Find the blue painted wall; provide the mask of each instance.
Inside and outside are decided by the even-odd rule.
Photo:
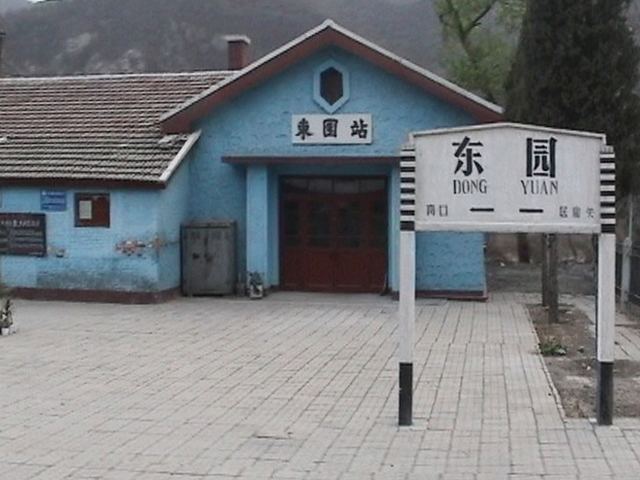
[[[142,248],[128,255],[116,249],[117,244],[127,241],[141,241],[151,243],[157,234],[158,212],[158,191],[111,190],[111,228],[75,228],[74,192],[105,192],[105,190],[67,190],[67,210],[62,212],[46,212],[48,256],[42,258],[17,256],[0,256],[0,276],[10,287],[19,287],[57,289],[61,288],[132,291],[158,291],[158,270],[157,251],[153,248]],[[8,212],[40,213],[40,188],[15,188],[2,188],[2,204],[0,211]]]
[[[248,267],[266,269],[268,283],[275,285],[279,283],[278,188],[280,175],[386,175],[389,180],[389,277],[392,290],[398,287],[399,185],[397,168],[383,166],[333,167],[307,166],[271,167],[248,174],[246,168],[222,163],[222,157],[228,155],[316,156],[396,156],[410,131],[475,123],[467,114],[345,52],[329,49],[308,59],[214,111],[196,126],[202,133],[202,137],[163,191],[111,190],[111,225],[110,229],[74,227],[73,193],[80,191],[105,191],[68,189],[67,212],[47,213],[49,255],[45,258],[0,256],[0,277],[11,286],[43,288],[66,288],[154,292],[177,287],[180,281],[180,225],[187,221],[232,219],[237,221],[237,252],[239,277],[243,277]],[[326,146],[292,145],[291,140],[291,114],[325,113],[313,99],[314,71],[327,60],[336,60],[350,72],[350,100],[335,113],[371,113],[373,117],[373,141],[372,145]],[[485,290],[483,234],[419,234],[417,245],[417,288],[421,290]],[[40,188],[2,188],[2,212],[40,212]],[[141,242],[146,245],[127,254],[117,249],[117,245],[127,241]],[[246,244],[248,220],[253,226],[252,237],[261,240]]]
[[[181,254],[180,249],[181,225],[186,222],[188,218],[190,187],[190,165],[189,161],[183,161],[178,170],[174,173],[165,189],[158,192],[158,224],[157,235],[159,242],[159,247],[157,251],[159,275],[158,290],[167,290],[179,286],[181,281]]]
[[[266,236],[268,258],[264,260],[264,243],[246,246],[247,230],[246,168],[225,164],[220,160],[227,155],[321,156],[396,156],[411,131],[476,123],[469,115],[352,55],[338,49],[328,49],[290,68],[281,74],[215,110],[196,126],[204,132],[191,156],[191,192],[188,217],[199,220],[214,218],[238,220],[238,262],[240,274],[255,266],[267,265],[269,283],[278,284],[278,241],[277,194],[278,176],[286,173],[330,175],[335,174],[380,174],[380,167],[337,168],[319,167],[295,167],[292,171],[271,166],[268,177],[269,207],[257,211],[255,215],[267,215],[269,224]],[[350,100],[335,113],[371,113],[373,117],[373,143],[369,145],[324,146],[314,145],[293,145],[291,141],[291,114],[325,113],[313,99],[314,71],[327,60],[336,60],[348,70],[350,75]],[[419,234],[417,244],[417,288],[423,290],[485,290],[483,242],[483,234],[446,234]],[[389,269],[391,288],[397,289],[398,211],[397,170],[386,168],[383,173],[390,177],[390,216]],[[247,266],[247,258],[256,259],[256,264]],[[261,218],[249,218],[259,222]]]
[[[247,269],[252,272],[258,272],[267,286],[272,283],[268,274],[270,258],[269,251],[271,237],[269,228],[273,221],[271,217],[272,211],[269,192],[274,186],[270,179],[269,170],[264,164],[247,167],[246,179],[246,204],[247,208],[246,216],[250,221],[246,224],[247,238],[253,239],[248,243],[254,247],[247,250]]]

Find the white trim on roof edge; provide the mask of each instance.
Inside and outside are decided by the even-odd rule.
[[[164,183],[168,182],[168,181],[178,168],[193,146],[201,136],[201,129],[188,136],[187,140],[176,155],[170,162],[165,170],[162,174],[160,178],[160,182]]]
[[[328,19],[321,24],[252,63],[243,69],[238,71],[236,75],[222,81],[190,99],[161,116],[160,122],[164,122],[199,101],[277,57],[308,39],[327,29],[332,29],[373,50],[432,81],[439,84],[448,89],[453,91],[486,108],[499,114],[503,113],[502,107],[486,100],[431,72],[417,65],[410,61],[391,52],[339,25],[332,20]]]
[[[590,132],[548,127],[536,125],[507,122],[495,122],[497,123],[482,124],[463,127],[443,128],[414,132],[411,135],[412,138],[419,137],[461,132],[486,130],[506,128],[511,128],[523,130],[534,130],[547,133],[552,133],[595,138],[600,138],[606,142],[606,135],[602,133]]]
[[[406,59],[387,50],[335,23],[331,20],[327,20],[328,24],[338,31],[358,42],[397,62],[431,80],[479,104],[499,114],[503,114],[503,108],[478,96],[467,90]]]

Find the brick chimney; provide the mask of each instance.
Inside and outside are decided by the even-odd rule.
[[[228,49],[228,70],[240,70],[247,66],[250,62],[249,48],[251,43],[249,37],[242,35],[228,35],[223,38],[227,41]]]

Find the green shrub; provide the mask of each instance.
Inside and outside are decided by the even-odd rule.
[[[564,356],[567,354],[567,350],[566,346],[562,345],[559,340],[554,337],[548,337],[541,340],[539,344],[539,348],[540,352],[543,356]]]

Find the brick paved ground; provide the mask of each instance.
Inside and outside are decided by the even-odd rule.
[[[587,420],[564,420],[536,348],[535,334],[517,295],[498,296],[488,303],[428,302],[418,305],[415,428],[396,428],[397,397],[395,347],[395,304],[364,296],[349,304],[332,297],[279,295],[260,302],[207,299],[183,300],[160,306],[121,306],[18,302],[19,334],[0,340],[0,479],[127,479],[168,480],[236,478],[257,479],[503,479],[637,479],[640,474],[640,420],[617,419],[614,428],[594,428]]]

